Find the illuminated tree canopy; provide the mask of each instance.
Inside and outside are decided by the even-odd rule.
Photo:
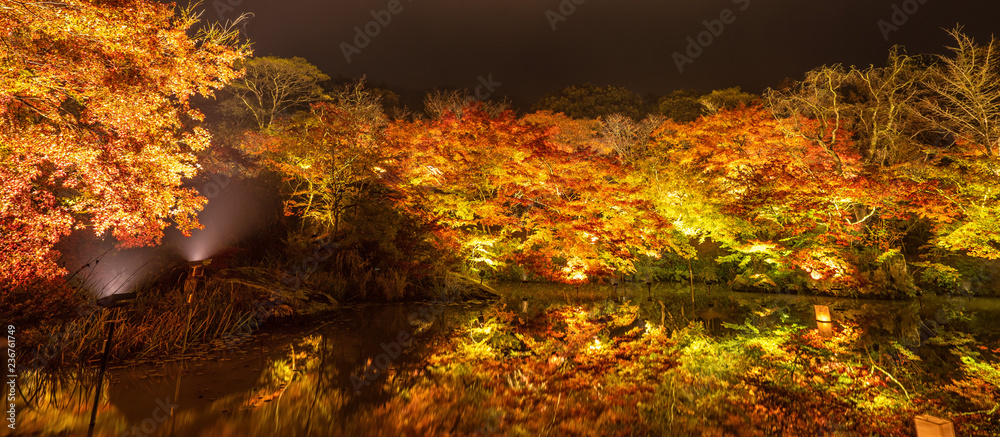
[[[620,87],[571,87],[543,98],[543,110],[519,117],[502,102],[477,102],[458,92],[432,92],[424,102],[428,116],[404,111],[386,116],[378,94],[358,83],[325,94],[318,83],[329,78],[302,58],[250,58],[231,30],[208,27],[191,34],[197,15],[139,1],[120,4],[7,2],[3,10],[2,105],[3,206],[0,224],[8,235],[0,261],[11,278],[58,276],[56,243],[75,228],[113,236],[127,247],[156,243],[171,221],[183,232],[199,226],[193,216],[205,201],[182,182],[198,173],[196,154],[207,149],[209,137],[189,99],[226,85],[254,113],[258,128],[233,133],[232,139],[255,167],[280,176],[287,214],[336,237],[359,229],[374,206],[407,216],[433,231],[421,238],[464,261],[466,271],[530,275],[561,282],[581,282],[616,273],[634,273],[668,255],[690,261],[703,255],[696,247],[709,240],[727,252],[708,261],[735,266],[735,282],[754,287],[779,287],[793,278],[808,287],[846,289],[885,284],[871,273],[960,253],[990,259],[1000,257],[996,202],[1000,184],[995,151],[996,86],[995,43],[980,46],[955,29],[956,48],[933,61],[894,49],[883,67],[823,66],[759,99],[734,87],[705,94],[678,92],[663,100],[665,114],[643,117],[642,98]],[[916,228],[927,245],[917,248],[903,244]],[[239,80],[241,64],[252,74]]]
[[[401,188],[406,194],[408,207],[441,225],[440,237],[475,261],[477,269],[487,268],[496,269],[502,264],[519,265],[533,273],[557,281],[583,280],[588,273],[607,274],[613,270],[628,268],[634,255],[630,250],[656,252],[668,247],[658,232],[670,227],[653,212],[623,169],[610,158],[588,149],[566,150],[553,141],[554,127],[518,120],[509,111],[493,118],[472,106],[459,118],[453,114],[430,122],[398,123],[392,129],[393,142],[405,158],[400,164],[403,174]]]
[[[82,1],[44,2],[6,0],[0,3],[0,180],[0,192],[0,278],[14,286],[26,278],[60,274],[54,244],[74,229],[85,229],[100,236],[109,232],[127,247],[158,242],[169,219],[184,231],[198,226],[193,214],[206,202],[192,189],[182,187],[182,181],[198,171],[195,153],[209,146],[209,134],[197,126],[203,115],[188,104],[193,95],[209,96],[239,73],[232,65],[248,54],[248,48],[237,44],[234,32],[209,26],[189,35],[199,18],[191,9],[175,11],[171,6],[143,1],[99,2]]]

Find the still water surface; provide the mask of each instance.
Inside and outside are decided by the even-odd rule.
[[[428,355],[454,330],[477,319],[490,305],[401,304],[345,307],[324,323],[308,327],[269,329],[252,340],[203,358],[116,367],[108,372],[95,435],[212,436],[295,435],[378,435],[379,424],[370,413],[389,399],[402,393],[420,372]],[[916,348],[934,335],[935,327],[952,324],[982,340],[1000,339],[1000,299],[931,298],[909,301],[885,301],[739,293],[720,288],[697,287],[693,304],[686,284],[656,284],[649,289],[643,284],[629,284],[627,288],[604,286],[570,286],[530,284],[498,284],[503,299],[491,305],[506,305],[510,311],[522,312],[522,299],[528,297],[528,318],[556,304],[595,305],[626,299],[639,304],[643,315],[654,324],[668,316],[701,322],[715,335],[727,335],[727,324],[773,325],[795,323],[814,326],[813,304],[829,305],[837,323],[852,323],[865,328],[867,340],[877,344],[892,341]],[[27,404],[19,404],[18,435],[87,435],[96,371],[85,370],[38,377],[23,375],[19,385]]]

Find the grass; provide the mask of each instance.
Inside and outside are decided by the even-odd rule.
[[[138,359],[185,354],[212,342],[232,345],[258,329],[261,323],[270,318],[294,314],[294,307],[306,312],[308,305],[292,292],[282,293],[283,287],[276,277],[261,269],[235,269],[221,272],[206,282],[201,283],[189,302],[181,286],[163,291],[148,287],[137,291],[138,298],[128,307],[112,309],[100,309],[91,302],[81,302],[79,315],[58,326],[37,326],[42,341],[35,349],[34,356],[27,360],[40,367],[57,367],[67,364],[91,363],[98,360],[103,350],[109,324],[115,322],[114,340],[109,351],[110,359]]]

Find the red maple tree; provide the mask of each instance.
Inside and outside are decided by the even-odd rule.
[[[209,26],[192,33],[199,16],[190,9],[175,11],[172,5],[136,0],[101,2],[73,0],[50,2],[3,0],[0,4],[0,153],[0,281],[14,288],[39,278],[52,278],[64,273],[57,263],[59,255],[53,248],[60,238],[79,228],[101,235],[111,234],[126,247],[158,242],[169,219],[185,232],[198,226],[194,215],[206,201],[193,189],[181,186],[199,170],[194,153],[209,146],[209,134],[197,126],[203,115],[190,107],[189,100],[195,94],[207,96],[239,74],[233,64],[249,54],[248,46],[239,44],[233,31]]]

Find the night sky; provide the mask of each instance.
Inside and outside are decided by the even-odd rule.
[[[435,87],[474,89],[482,79],[501,84],[495,92],[521,104],[533,102],[546,92],[576,83],[625,86],[639,93],[666,94],[675,89],[692,88],[706,90],[736,86],[755,93],[824,64],[866,65],[883,63],[892,44],[904,44],[910,53],[942,52],[950,40],[944,30],[961,23],[969,34],[982,41],[997,31],[999,1],[907,0],[520,0],[206,0],[205,19],[231,19],[242,13],[255,14],[246,29],[258,56],[302,56],[331,76],[359,77],[367,74],[369,82],[415,93]],[[679,72],[675,53],[687,56],[688,36],[696,40],[706,28],[704,21],[718,20],[721,16],[731,23],[714,23],[718,35],[702,34],[701,42],[712,40]],[[363,48],[355,44],[357,26],[376,35]],[[387,25],[376,24],[372,11],[388,10],[380,17],[392,16]],[[351,63],[346,60],[344,44],[351,44]],[[894,18],[894,5],[905,11]]]

